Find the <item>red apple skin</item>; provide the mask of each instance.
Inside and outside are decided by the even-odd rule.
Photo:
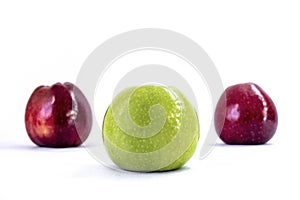
[[[214,117],[215,128],[217,133],[222,141],[228,144],[263,144],[267,142],[272,138],[276,131],[278,123],[278,117],[275,105],[269,96],[257,85],[253,83],[246,83],[242,84],[238,84],[227,88],[220,98],[217,104]]]
[[[90,106],[84,94],[72,83],[56,83],[50,87],[48,86],[41,86],[35,89],[28,101],[25,113],[25,124],[28,135],[35,144],[42,147],[73,147],[81,145],[87,138],[90,132],[92,124],[92,115]]]

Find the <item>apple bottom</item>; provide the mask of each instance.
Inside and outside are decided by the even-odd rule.
[[[137,153],[125,151],[117,147],[108,140],[104,140],[105,145],[108,153],[113,162],[119,167],[126,170],[131,171],[147,172],[162,171],[166,171],[175,170],[183,166],[191,157],[194,153],[199,139],[199,135],[195,135],[191,143],[186,149],[182,151],[179,147],[183,145],[172,144],[157,151],[145,153]],[[178,155],[178,150],[184,152]]]

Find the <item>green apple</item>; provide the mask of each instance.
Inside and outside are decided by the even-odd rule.
[[[103,138],[106,149],[112,161],[118,166],[126,170],[146,172],[155,171],[165,171],[177,169],[184,165],[192,156],[196,148],[200,133],[199,122],[195,109],[179,90],[173,87],[162,86],[158,85],[143,85],[143,86],[127,88],[117,95],[109,107],[105,115],[103,123]]]

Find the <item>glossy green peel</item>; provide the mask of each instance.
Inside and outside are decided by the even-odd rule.
[[[106,113],[103,124],[103,136],[104,144],[109,155],[113,162],[121,168],[132,171],[142,171],[146,172],[155,171],[164,171],[173,170],[181,167],[190,159],[194,152],[199,138],[199,123],[196,112],[192,106],[179,90],[173,87],[160,86],[154,85],[147,85],[138,87],[128,88],[122,91],[113,101]]]

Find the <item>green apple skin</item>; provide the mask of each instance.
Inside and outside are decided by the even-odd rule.
[[[168,171],[177,169],[181,167],[191,158],[195,151],[199,139],[200,133],[199,121],[195,110],[189,102],[179,90],[174,87],[161,86],[157,85],[146,85],[142,86],[127,88],[117,95],[107,110],[103,123],[103,139],[105,147],[112,161],[119,167],[126,170],[143,172],[162,171]]]

